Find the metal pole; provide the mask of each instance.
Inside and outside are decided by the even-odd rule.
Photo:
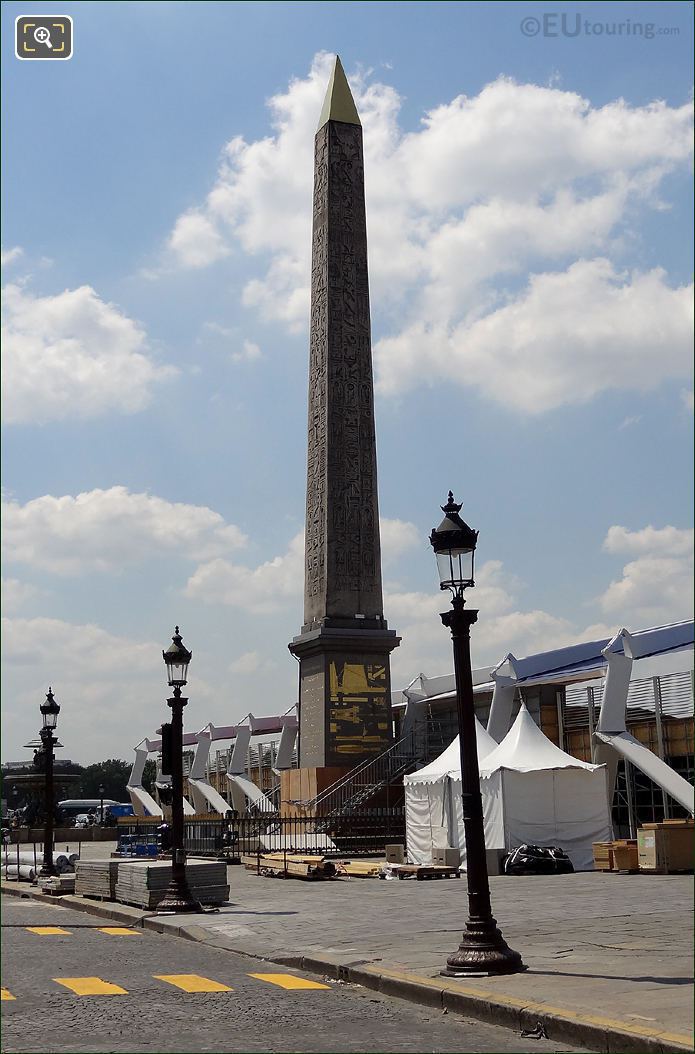
[[[558,724],[558,732],[559,746],[561,750],[565,751],[564,732],[563,703],[563,694],[561,689],[556,692],[556,701]]]
[[[594,716],[594,689],[591,687],[587,687],[588,721],[590,740],[590,760],[593,765],[594,761],[594,753],[595,749],[594,740],[594,729],[595,725]]]
[[[461,765],[463,818],[465,836],[469,915],[459,948],[447,959],[447,967],[440,972],[444,975],[456,977],[483,972],[491,974],[513,973],[525,969],[520,954],[507,946],[492,914],[487,867],[482,802],[477,753],[473,686],[470,653],[470,627],[477,619],[477,610],[465,611],[463,597],[454,597],[451,610],[441,614],[442,623],[451,630],[453,644]]]
[[[653,685],[653,695],[655,708],[656,728],[658,756],[661,760],[665,760],[662,719],[662,701],[660,681],[659,676],[654,676],[652,681]],[[664,819],[670,818],[670,807],[668,795],[663,786],[661,790],[664,815]]]
[[[171,729],[172,751],[171,777],[172,795],[172,850],[172,878],[165,895],[158,907],[158,911],[185,912],[191,913],[203,911],[201,904],[193,898],[188,885],[185,868],[183,789],[183,763],[182,759],[183,741],[183,708],[188,702],[187,698],[182,697],[180,687],[175,686],[173,696],[167,702],[172,711]]]
[[[628,819],[630,836],[631,840],[636,838],[636,830],[634,806],[634,799],[632,777],[632,767],[629,761],[625,758],[626,793],[628,809]]]
[[[44,836],[44,852],[43,863],[40,874],[44,876],[51,876],[56,874],[53,861],[54,807],[54,791],[53,768],[54,755],[53,750],[55,741],[51,729],[42,729],[41,734],[45,764],[45,813]]]

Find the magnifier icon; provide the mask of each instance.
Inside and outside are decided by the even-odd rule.
[[[45,44],[50,49],[52,49],[52,44],[50,38],[50,32],[46,27],[40,26],[34,30],[34,37],[35,41],[41,44]]]

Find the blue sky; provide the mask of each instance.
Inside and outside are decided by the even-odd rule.
[[[393,687],[450,670],[449,643],[436,615],[442,603],[427,537],[451,486],[480,535],[475,658],[479,664],[627,627],[634,629],[691,616],[692,544],[691,208],[692,7],[686,4],[154,3],[41,5],[41,12],[72,15],[75,55],[69,62],[19,62],[13,56],[13,23],[27,6],[3,4],[4,258],[3,512],[4,758],[18,758],[37,728],[38,706],[50,682],[63,706],[65,753],[84,762],[128,751],[162,719],[165,690],[160,652],[177,621],[193,651],[187,727],[283,711],[296,700],[296,666],[285,645],[301,626],[312,139],[332,56],[340,51],[364,124],[386,618],[404,639],[393,659]],[[582,18],[579,36],[564,36],[553,14]],[[523,35],[522,19],[538,19],[539,34]]]

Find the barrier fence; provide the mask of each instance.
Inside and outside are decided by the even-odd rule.
[[[336,816],[301,817],[269,814],[231,818],[190,818],[184,822],[184,838],[186,851],[198,855],[224,855],[232,859],[261,852],[299,853],[328,856],[383,856],[386,844],[405,842],[405,810],[401,808],[371,810]],[[168,827],[162,830],[162,819],[146,818],[129,818],[119,823],[119,831],[135,856],[145,856],[151,854],[155,845],[167,850]]]
[[[11,846],[8,842],[4,842],[2,848],[2,875],[4,879],[21,880],[31,881],[38,873],[43,863],[43,844],[37,845],[35,841],[29,847],[22,849],[18,842]]]

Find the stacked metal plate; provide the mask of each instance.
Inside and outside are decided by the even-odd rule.
[[[75,891],[75,886],[76,878],[75,873],[66,873],[53,876],[44,879],[40,879],[39,884],[42,890],[47,893],[56,895],[73,894]]]
[[[76,894],[114,900],[119,866],[119,860],[106,860],[84,861],[78,860],[76,865],[75,890]]]
[[[129,862],[126,866],[119,868],[114,897],[120,902],[146,908],[156,908],[164,896],[171,879],[172,869],[170,862]],[[186,864],[186,875],[192,896],[203,904],[219,905],[228,901],[229,887],[226,880],[226,865],[225,861],[189,860]]]

